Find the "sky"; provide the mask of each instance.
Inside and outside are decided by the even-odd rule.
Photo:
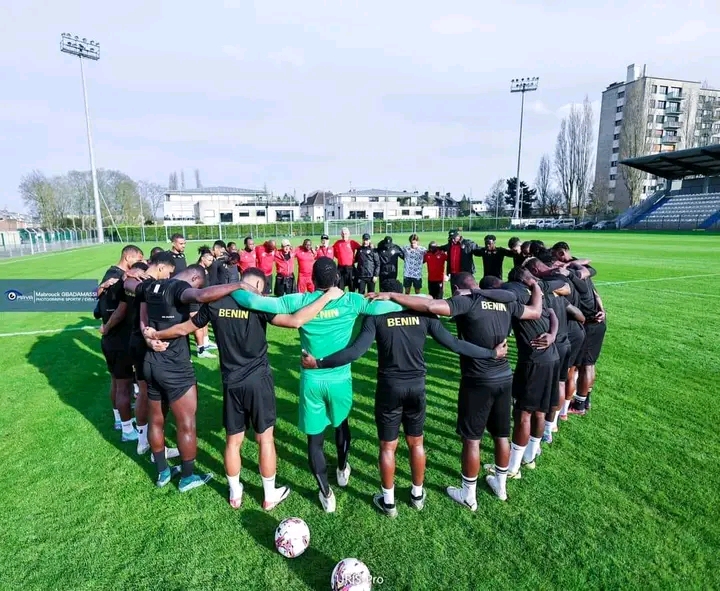
[[[552,154],[560,122],[571,106],[588,96],[598,113],[602,91],[613,82],[624,81],[628,64],[647,64],[648,74],[720,84],[720,62],[717,58],[720,6],[716,0],[578,2],[574,0],[535,0],[412,2],[401,0],[270,0],[140,1],[106,2],[5,0],[0,5],[0,122],[0,208],[23,209],[18,189],[21,177],[36,168],[49,176],[89,167],[79,59],[58,51],[62,32],[100,41],[101,60],[84,63],[97,168],[119,169],[134,178],[166,185],[170,172],[184,170],[187,186],[194,186],[194,169],[199,169],[204,186],[222,185],[301,195],[319,189],[341,192],[352,187],[445,192],[482,198],[496,179],[516,175],[521,96],[510,93],[510,79],[539,76],[539,91],[526,94],[521,179],[533,180],[542,154]]]

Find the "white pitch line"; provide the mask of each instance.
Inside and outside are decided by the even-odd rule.
[[[645,289],[654,293],[660,293],[673,295],[678,297],[687,296],[692,296],[706,298],[720,298],[720,295],[714,294],[708,294],[693,292],[686,292],[681,290],[673,291],[667,290],[646,288],[640,287],[640,289]]]
[[[711,274],[704,274],[680,276],[656,278],[650,279],[643,279],[612,282],[593,282],[599,286],[611,286],[641,283],[655,282],[676,280],[720,276],[720,273],[713,273]]]
[[[30,336],[34,335],[47,334],[70,331],[93,330],[98,330],[99,326],[86,326],[84,327],[76,327],[57,329],[46,330],[32,331],[20,332],[8,333],[4,333],[0,334],[0,338],[4,337],[25,336]]]
[[[13,263],[22,262],[29,260],[35,260],[39,258],[46,258],[50,256],[71,252],[96,248],[105,244],[93,244],[91,245],[87,245],[58,250],[50,252],[34,253],[8,257],[6,260],[0,260],[0,265],[5,265]]]

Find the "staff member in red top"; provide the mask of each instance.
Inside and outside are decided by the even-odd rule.
[[[324,257],[332,259],[334,258],[334,252],[332,246],[329,246],[329,239],[328,235],[324,234],[321,237],[320,246],[316,249],[315,258],[322,258]]]
[[[275,252],[274,258],[276,270],[276,275],[274,293],[275,296],[280,297],[286,294],[296,293],[297,291],[294,273],[295,259],[291,244],[288,239],[283,239],[281,243],[281,249]]]
[[[428,272],[428,287],[430,296],[434,299],[443,299],[445,275],[445,265],[448,257],[447,253],[440,249],[436,241],[432,241],[429,245],[429,249],[424,256],[424,263],[427,264]]]
[[[312,271],[316,255],[315,251],[312,247],[312,243],[310,239],[305,239],[301,247],[296,248],[294,255],[298,262],[298,289],[299,293],[314,292],[315,288],[312,279]]]
[[[256,259],[256,267],[262,270],[266,277],[265,287],[263,293],[265,295],[269,295],[271,291],[272,279],[272,273],[276,248],[276,244],[274,240],[269,240],[255,249]]]
[[[450,277],[451,290],[455,288],[455,278],[458,273],[465,272],[475,275],[475,266],[473,256],[478,247],[473,241],[463,238],[459,230],[451,230],[449,233],[449,239],[448,244],[444,245],[441,249],[448,254],[447,265],[447,273]]]
[[[360,248],[360,243],[350,239],[350,233],[348,227],[341,228],[341,239],[336,241],[333,246],[333,252],[337,261],[340,280],[337,286],[341,289],[348,287],[350,292],[354,292],[354,269],[353,265],[356,251]]]
[[[257,261],[254,242],[253,238],[251,236],[247,236],[244,240],[244,248],[239,254],[238,268],[241,274],[246,270],[257,266]]]

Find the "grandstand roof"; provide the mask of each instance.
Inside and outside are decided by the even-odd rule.
[[[240,195],[263,195],[267,194],[264,190],[260,190],[219,186],[214,187],[210,187],[187,189],[166,190],[166,194],[182,195],[185,194],[217,194]]]
[[[623,160],[620,163],[666,179],[679,179],[692,176],[715,176],[720,175],[720,143],[709,146],[656,154]]]

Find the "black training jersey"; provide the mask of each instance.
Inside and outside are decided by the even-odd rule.
[[[518,362],[551,363],[558,360],[559,356],[555,345],[543,350],[533,349],[531,341],[541,335],[550,331],[550,316],[547,306],[543,303],[541,317],[536,320],[521,320],[517,317],[513,317],[512,326],[516,341],[518,353]],[[531,292],[523,283],[511,282],[503,285],[503,287],[516,293],[519,303],[526,304],[530,301]]]
[[[173,257],[175,265],[175,268],[171,276],[177,275],[179,273],[185,270],[187,266],[186,258],[184,253],[177,253],[171,250],[171,253]]]
[[[591,278],[581,279],[578,273],[571,271],[569,278],[578,293],[578,307],[582,313],[586,316],[586,320],[591,319],[599,310],[594,292],[595,288]],[[588,267],[592,275],[595,270]]]
[[[219,273],[221,264],[216,258],[212,263],[206,270],[206,279],[205,286],[212,286],[220,284],[219,277]]]
[[[476,256],[481,256],[483,263],[483,276],[492,276],[502,278],[503,276],[503,263],[505,257],[513,257],[515,253],[504,248],[497,247],[495,250],[489,250],[486,248],[480,248],[475,252]]]
[[[553,290],[560,289],[568,283],[562,278],[551,278],[538,281],[543,292],[545,306],[553,310],[558,320],[558,329],[556,339],[556,343],[565,343],[568,339],[568,328],[567,301],[564,296],[557,296]]]
[[[121,302],[120,295],[122,291],[124,271],[116,266],[112,266],[106,272],[101,282],[102,283],[115,277],[118,281],[105,291],[99,298],[98,306],[102,323],[106,324]],[[105,347],[110,350],[123,350],[127,348],[130,331],[124,320],[119,323],[107,334],[103,335],[102,340]]]
[[[182,280],[169,279],[145,281],[136,287],[136,297],[147,305],[148,326],[160,331],[184,322],[189,319],[190,310],[188,304],[183,304],[180,298],[183,292],[191,288],[190,284]],[[165,364],[190,363],[190,357],[189,338],[187,336],[170,340],[168,348],[162,352],[148,351],[146,358],[149,362],[160,365]]]
[[[140,324],[140,310],[141,300],[135,296],[137,292],[123,288],[120,294],[120,299],[126,303],[127,309],[125,319],[130,328],[130,335],[131,341],[143,340]]]
[[[276,315],[252,311],[239,306],[231,296],[227,296],[215,302],[202,305],[192,321],[199,329],[211,322],[220,356],[220,366],[223,383],[228,384],[236,383],[246,379],[257,370],[270,371],[267,353],[266,326]]]
[[[506,339],[510,331],[512,318],[522,316],[524,307],[516,302],[504,303],[495,302],[486,298],[477,292],[473,292],[470,296],[455,296],[447,300],[450,307],[451,316],[457,320],[458,332],[463,335],[463,339],[480,347],[493,348]],[[507,359],[475,359],[461,355],[460,364],[462,377],[491,382],[504,380],[511,376],[512,372]]]
[[[489,348],[483,348],[457,339],[444,328],[436,316],[408,311],[403,311],[380,316],[368,316],[364,319],[362,329],[355,341],[349,347],[318,361],[318,367],[323,369],[343,366],[356,360],[366,352],[374,341],[378,344],[378,379],[395,380],[406,380],[424,377],[426,373],[424,349],[428,334],[441,345],[458,354],[476,357],[494,358],[494,351]]]

